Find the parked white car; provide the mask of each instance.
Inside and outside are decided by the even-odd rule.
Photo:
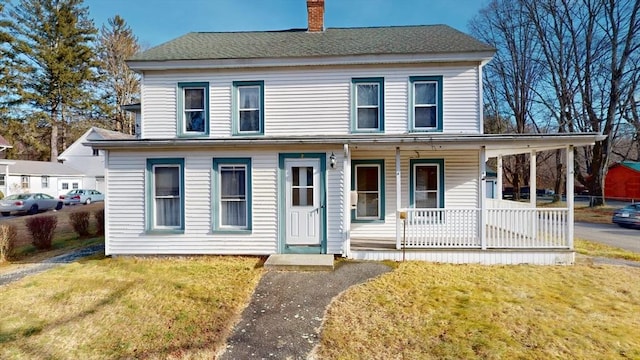
[[[0,201],[0,213],[4,216],[8,216],[13,212],[25,212],[28,214],[35,214],[41,211],[44,211],[52,209],[59,210],[63,207],[63,202],[47,194],[41,193],[25,193],[21,194],[16,194],[8,196],[1,200]]]
[[[79,189],[69,191],[67,194],[58,197],[63,201],[65,205],[74,204],[89,204],[95,202],[104,201],[104,194],[103,194],[96,190]]]

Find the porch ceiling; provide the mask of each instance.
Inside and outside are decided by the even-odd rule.
[[[603,135],[592,133],[553,134],[456,134],[434,133],[392,135],[386,134],[356,134],[344,136],[256,136],[237,138],[230,137],[197,139],[178,139],[174,138],[160,139],[145,139],[91,140],[83,144],[99,149],[116,149],[137,148],[154,149],[207,147],[264,146],[305,145],[339,145],[346,144],[357,147],[366,148],[379,148],[400,147],[401,149],[430,148],[434,150],[451,149],[478,149],[485,145],[488,157],[548,150],[559,149],[571,145],[576,147],[590,145],[607,138]]]

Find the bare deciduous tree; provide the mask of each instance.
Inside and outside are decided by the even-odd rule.
[[[133,118],[131,114],[122,110],[121,106],[139,100],[139,76],[129,69],[125,61],[140,50],[137,38],[123,18],[117,15],[108,20],[108,26],[104,25],[101,30],[99,38],[98,53],[101,64],[101,71],[108,90],[105,97],[107,104],[107,113],[114,122],[114,130],[130,134],[135,132]]]

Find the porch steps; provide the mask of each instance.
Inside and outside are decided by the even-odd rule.
[[[334,255],[316,254],[271,254],[264,264],[264,268],[268,270],[285,271],[334,271]]]

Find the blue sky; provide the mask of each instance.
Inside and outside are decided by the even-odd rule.
[[[84,0],[98,29],[110,18],[117,14],[124,18],[139,39],[140,44],[145,48],[155,46],[192,31],[248,31],[281,30],[295,28],[307,28],[306,0]],[[467,32],[467,24],[489,0],[325,0],[325,27],[357,27],[403,25],[446,24],[463,31]]]

